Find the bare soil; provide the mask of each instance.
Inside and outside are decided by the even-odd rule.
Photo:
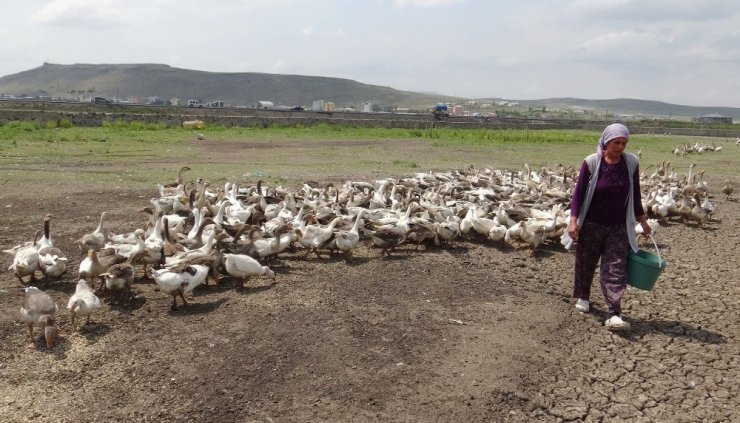
[[[739,204],[715,195],[716,219],[700,227],[673,220],[663,224],[658,236],[668,265],[653,292],[629,289],[624,301],[626,319],[633,325],[629,333],[613,333],[604,328],[605,307],[596,285],[589,315],[576,312],[571,299],[573,256],[554,242],[546,245],[534,254],[473,237],[461,240],[452,247],[421,249],[403,245],[387,259],[367,245],[358,250],[353,264],[336,257],[302,259],[302,250],[282,255],[275,267],[277,283],[255,278],[243,289],[232,289],[228,282],[209,288],[199,287],[190,305],[170,312],[171,298],[140,277],[135,284],[136,298],[126,307],[106,304],[78,334],[72,331],[66,304],[74,289],[79,258],[72,241],[96,228],[100,212],[111,211],[107,229],[118,233],[142,226],[146,216],[138,212],[155,190],[89,189],[84,185],[60,187],[4,186],[0,203],[0,244],[4,249],[31,239],[46,213],[54,213],[52,232],[56,244],[71,258],[68,274],[45,289],[59,304],[60,339],[49,351],[37,333],[36,349],[27,348],[27,330],[20,320],[21,285],[10,271],[0,274],[0,422],[185,422],[302,422],[655,421],[737,421],[740,374],[738,270]],[[241,159],[233,150],[210,145],[211,160],[228,162]],[[99,166],[88,162],[67,171],[84,172]],[[0,264],[6,270],[12,258],[3,253]],[[360,180],[374,175],[337,175]],[[197,177],[197,164],[190,176]]]

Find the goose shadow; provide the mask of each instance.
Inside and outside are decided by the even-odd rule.
[[[84,338],[90,343],[96,343],[102,338],[108,334],[111,330],[110,326],[106,324],[102,323],[91,322],[88,324],[80,324],[77,332],[71,331],[68,336],[79,336]]]
[[[705,329],[698,325],[694,325],[674,320],[666,320],[660,319],[646,320],[630,316],[623,316],[624,320],[630,323],[630,331],[613,331],[614,334],[630,342],[639,342],[645,334],[660,333],[675,338],[683,338],[693,340],[703,344],[722,344],[727,342],[726,337],[719,333]],[[608,318],[608,312],[592,305],[590,314],[602,323]]]
[[[371,257],[359,256],[353,256],[349,261],[344,255],[337,253],[320,257],[322,258],[319,261],[327,263],[345,263],[346,265],[353,266],[364,264],[370,261]]]
[[[248,294],[257,293],[270,290],[274,288],[278,283],[277,281],[270,281],[265,285],[253,285],[249,286],[250,283],[254,284],[255,282],[251,280],[247,282],[242,286],[241,286],[236,282],[240,280],[236,278],[227,277],[221,279],[222,282],[229,281],[230,283],[231,290],[235,291],[242,294]],[[259,281],[264,280],[264,278],[255,280]]]
[[[440,248],[433,250],[429,251],[435,251],[440,253],[444,251],[451,255],[456,256],[463,256],[469,254],[472,249],[462,244],[458,243],[453,246],[440,247]]]
[[[351,267],[360,266],[368,263],[374,258],[368,257],[363,257],[365,256],[361,257],[352,257],[352,259],[348,261],[343,258],[342,259],[338,261],[343,261],[346,265]]]
[[[271,282],[269,285],[264,285],[250,286],[238,287],[234,290],[240,293],[244,295],[260,293],[261,292],[268,291],[274,288],[279,283],[275,282]]]
[[[141,308],[146,304],[147,300],[142,296],[134,296],[126,302],[121,303],[120,301],[116,300],[116,303],[108,303],[109,307],[112,309],[118,310],[120,313],[130,315],[135,311]]]
[[[527,258],[529,258],[533,259],[539,262],[545,259],[547,259],[555,255],[555,252],[551,250],[547,249],[536,249],[532,255]]]
[[[63,280],[59,280],[49,281],[48,285],[43,279],[34,285],[33,285],[44,291],[52,291],[56,292],[70,295],[74,293],[76,288],[76,282],[71,282]]]
[[[390,255],[384,254],[382,254],[377,258],[381,260],[391,261],[408,260],[411,255],[409,252],[396,250],[396,251],[391,252]]]
[[[168,314],[172,316],[190,316],[211,313],[219,308],[229,300],[226,298],[222,298],[215,301],[209,302],[188,302],[188,305],[178,305],[177,309],[170,309]]]

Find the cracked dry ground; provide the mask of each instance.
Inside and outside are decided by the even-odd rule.
[[[463,240],[450,249],[402,247],[389,259],[379,259],[377,249],[361,248],[353,265],[336,258],[302,260],[299,252],[285,254],[276,266],[278,284],[254,278],[244,290],[232,290],[227,282],[212,289],[198,289],[190,306],[170,313],[170,299],[141,278],[135,284],[137,299],[127,308],[105,305],[80,335],[72,334],[65,306],[76,280],[77,260],[73,260],[65,278],[47,289],[60,307],[58,322],[62,334],[56,347],[48,351],[37,339],[37,350],[27,349],[18,311],[21,300],[20,284],[6,271],[0,277],[0,422],[198,421],[223,422],[246,421],[411,421],[738,421],[739,352],[738,341],[738,202],[715,198],[717,220],[701,228],[672,221],[661,227],[659,238],[668,266],[652,293],[628,289],[624,311],[633,328],[628,334],[611,333],[603,327],[604,305],[596,287],[591,314],[576,313],[570,297],[573,256],[552,243],[529,258],[528,253],[478,240]],[[140,191],[86,192],[80,186],[63,193],[48,192],[45,200],[25,200],[18,191],[3,192],[0,241],[5,248],[30,238],[49,210],[57,216],[51,229],[57,244],[74,258],[72,240],[96,227],[99,213],[111,209],[110,230],[121,233],[140,225],[144,216],[136,212],[153,193]],[[3,255],[0,264],[6,270],[11,260]]]

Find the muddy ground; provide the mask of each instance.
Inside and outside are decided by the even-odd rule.
[[[459,241],[451,248],[400,247],[390,258],[380,258],[378,250],[366,246],[357,251],[352,265],[337,257],[301,259],[302,251],[282,255],[276,267],[277,283],[253,278],[245,289],[232,289],[229,283],[197,289],[190,305],[170,312],[170,297],[154,290],[155,285],[137,278],[135,300],[128,306],[105,305],[79,334],[72,332],[66,303],[74,288],[79,260],[72,241],[95,228],[100,212],[111,211],[107,228],[116,233],[140,227],[146,216],[138,211],[154,193],[154,189],[93,191],[81,185],[46,191],[43,196],[29,196],[38,186],[2,186],[0,244],[4,249],[30,239],[48,211],[56,216],[51,230],[56,244],[72,258],[65,278],[45,289],[59,304],[60,339],[51,351],[37,337],[35,350],[27,347],[27,330],[20,320],[21,285],[9,271],[0,274],[0,422],[185,422],[321,422],[662,421],[737,421],[740,380],[738,257],[740,204],[715,194],[716,220],[701,227],[671,221],[663,224],[658,235],[668,266],[652,293],[629,288],[623,305],[632,331],[614,334],[603,327],[605,305],[595,285],[592,314],[575,312],[571,298],[573,255],[550,243],[530,257],[528,252],[474,238]],[[216,160],[233,160],[226,152],[211,151]],[[6,270],[12,259],[2,254],[0,265]],[[373,175],[352,175],[356,180]]]

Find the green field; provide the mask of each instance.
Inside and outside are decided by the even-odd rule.
[[[0,180],[4,183],[48,183],[56,185],[71,182],[86,182],[100,186],[121,185],[134,189],[151,187],[153,183],[171,180],[181,165],[190,165],[201,176],[216,182],[231,179],[253,179],[259,177],[273,183],[298,184],[307,179],[324,180],[368,175],[401,176],[434,170],[449,170],[470,164],[476,167],[519,168],[526,162],[535,168],[560,164],[578,166],[583,157],[593,151],[599,137],[597,132],[566,130],[491,130],[350,128],[323,124],[307,127],[229,128],[213,126],[197,131],[151,124],[111,122],[101,127],[75,127],[68,122],[62,121],[41,126],[33,122],[11,122],[0,125]],[[706,179],[737,180],[740,175],[740,148],[733,140],[663,135],[633,135],[627,149],[632,153],[642,150],[644,166],[670,160],[679,174],[685,174],[691,162],[699,164],[698,170],[706,170]],[[681,157],[670,154],[673,147],[696,142],[721,146],[723,151]],[[207,143],[197,141],[197,134],[202,134]]]

